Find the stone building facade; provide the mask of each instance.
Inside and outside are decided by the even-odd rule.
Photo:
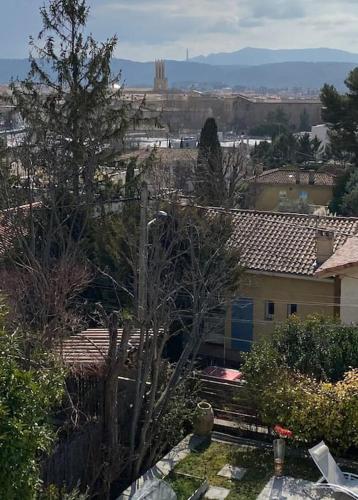
[[[316,125],[322,122],[321,115],[321,104],[319,100],[278,100],[250,99],[241,95],[226,95],[191,92],[185,93],[172,91],[160,96],[154,93],[147,93],[146,98],[146,103],[148,107],[158,112],[161,122],[170,132],[175,133],[182,130],[199,131],[208,117],[215,117],[220,131],[233,131],[237,133],[248,133],[253,128],[263,124],[270,114],[280,109],[288,116],[290,123],[299,129],[302,114],[306,112],[311,125]]]

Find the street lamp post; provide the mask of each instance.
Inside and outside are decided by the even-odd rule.
[[[148,202],[148,187],[145,181],[142,185],[141,194],[140,232],[139,253],[138,294],[138,318],[140,325],[143,325],[146,317],[147,299],[147,279],[148,257],[148,235],[150,227],[159,220],[167,218],[168,214],[163,211],[159,211],[151,221],[147,222]]]

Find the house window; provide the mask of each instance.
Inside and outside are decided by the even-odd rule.
[[[274,317],[275,311],[275,306],[274,302],[270,301],[265,301],[265,320],[267,320],[272,321]]]
[[[285,190],[281,190],[279,193],[279,198],[282,199],[286,199],[287,197],[287,192]]]
[[[297,308],[298,310],[297,304],[288,304],[287,309],[287,314],[288,318],[289,316],[297,314]]]
[[[299,194],[299,198],[303,201],[307,201],[308,197],[308,193],[305,191],[301,191]]]

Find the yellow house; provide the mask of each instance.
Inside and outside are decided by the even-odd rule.
[[[327,217],[299,214],[242,210],[230,210],[234,230],[229,244],[239,249],[241,262],[245,270],[237,296],[228,304],[223,316],[221,325],[203,346],[202,353],[218,359],[239,360],[241,351],[249,351],[253,343],[271,334],[276,326],[283,322],[293,313],[302,317],[316,313],[331,317],[340,316],[341,280],[331,274],[322,277],[314,275],[320,266],[347,242],[350,236],[358,234],[358,218]],[[208,209],[217,213],[224,209]]]
[[[333,190],[335,183],[335,176],[329,173],[317,172],[313,170],[304,170],[279,168],[266,171],[250,179],[249,189],[251,206],[257,210],[266,211],[282,211],[297,212],[306,211],[313,211],[316,207],[328,206],[333,196]]]

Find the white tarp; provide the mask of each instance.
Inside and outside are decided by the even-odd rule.
[[[151,480],[145,481],[141,488],[131,497],[131,500],[177,500],[177,496],[169,484],[162,480]]]

